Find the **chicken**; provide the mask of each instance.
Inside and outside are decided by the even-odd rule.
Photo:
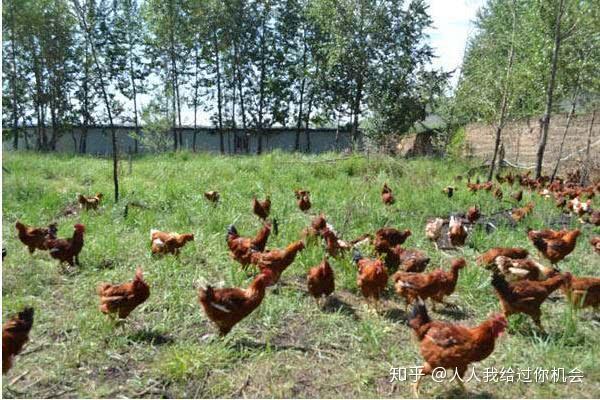
[[[266,287],[270,285],[272,281],[272,277],[270,271],[263,271],[261,274],[257,275],[247,289],[233,288],[228,288],[216,289],[210,286],[204,288],[200,288],[198,292],[198,299],[207,316],[218,328],[221,336],[227,335],[235,325],[250,314],[260,305],[264,298]]]
[[[442,234],[442,229],[446,221],[441,218],[437,218],[428,221],[425,228],[425,232],[427,237],[428,238],[435,243],[438,241]]]
[[[454,193],[457,189],[457,188],[451,186],[447,186],[441,191],[446,194],[448,198],[452,198]]]
[[[138,266],[134,279],[130,282],[117,285],[106,283],[99,285],[97,292],[100,297],[100,311],[112,317],[117,314],[119,318],[124,319],[138,306],[146,301],[150,295],[150,289],[148,284],[144,281],[142,268]]]
[[[585,202],[580,201],[580,200],[577,196],[576,198],[567,202],[567,208],[575,214],[581,217],[585,214],[590,213],[591,211],[591,199],[589,199]]]
[[[98,208],[103,197],[103,193],[97,193],[93,196],[86,196],[79,194],[77,198],[80,208],[87,210],[93,209],[95,210]]]
[[[600,278],[592,277],[577,277],[573,276],[568,284],[562,285],[562,290],[565,294],[569,302],[577,308],[593,307],[597,310],[600,305]]]
[[[502,256],[498,256],[495,261],[495,264],[499,272],[509,281],[530,280],[539,281],[544,280],[558,273],[558,270],[546,267],[530,259],[518,259],[514,260],[508,257]]]
[[[523,190],[520,190],[516,192],[511,194],[511,198],[512,198],[518,202],[520,202],[522,200],[523,196]]]
[[[383,262],[379,259],[369,259],[363,258],[360,252],[356,251],[353,256],[353,262],[358,266],[357,281],[357,285],[360,289],[362,294],[367,300],[369,302],[374,302],[376,307],[380,297],[387,285],[388,277],[388,272]]]
[[[320,234],[323,239],[325,243],[325,248],[328,254],[333,257],[337,257],[339,255],[344,251],[348,250],[353,247],[362,245],[370,242],[371,237],[372,236],[368,234],[364,234],[353,240],[349,242],[343,240],[338,237],[336,232],[331,224],[327,223],[325,228],[320,231]]]
[[[310,192],[305,190],[299,189],[295,190],[294,191],[299,209],[304,212],[308,211],[311,207],[310,194]]]
[[[496,187],[493,191],[492,193],[495,198],[499,200],[502,200],[503,196],[503,193],[500,187]]]
[[[418,298],[426,299],[431,298],[434,303],[439,303],[446,304],[443,299],[454,292],[458,279],[459,271],[466,266],[466,260],[462,259],[454,259],[451,264],[451,270],[447,272],[441,269],[436,270],[426,274],[422,273],[414,273],[397,271],[392,277],[397,294],[405,299],[407,307],[411,304]]]
[[[520,248],[504,248],[499,247],[495,248],[492,248],[480,255],[477,259],[477,264],[484,266],[489,266],[495,263],[496,258],[500,256],[504,256],[513,259],[524,259],[528,257],[529,253],[526,249]]]
[[[481,217],[481,213],[479,208],[476,206],[472,206],[467,210],[466,217],[469,223],[473,224],[474,223]]]
[[[375,238],[373,243],[376,251],[380,253],[385,253],[391,250],[395,246],[403,244],[412,233],[409,229],[401,231],[397,229],[389,227],[385,227],[377,230],[375,234]]]
[[[20,241],[28,247],[30,253],[33,254],[36,249],[41,250],[47,250],[46,241],[50,239],[55,239],[57,232],[57,224],[55,223],[50,224],[47,228],[40,228],[30,227],[18,221],[14,224],[18,232],[18,237]]]
[[[271,201],[269,196],[268,195],[264,201],[259,201],[255,196],[253,199],[252,205],[254,214],[258,216],[260,219],[264,220],[269,216],[271,205]]]
[[[395,200],[391,189],[387,184],[388,183],[384,183],[381,193],[382,202],[386,205],[390,205],[394,204]]]
[[[310,227],[305,228],[302,232],[302,238],[308,240],[317,237],[321,232],[327,226],[327,222],[324,214],[320,214],[312,219]]]
[[[594,249],[595,252],[600,255],[600,236],[596,236],[590,239],[590,243]]]
[[[284,249],[276,249],[265,252],[253,252],[251,255],[251,263],[258,266],[262,273],[269,270],[271,277],[271,284],[276,284],[279,280],[281,275],[286,268],[293,263],[297,254],[305,248],[305,243],[300,240],[290,244]]]
[[[462,221],[458,218],[451,215],[449,225],[448,236],[452,245],[455,246],[463,246],[465,243],[468,234],[466,229],[463,225]]]
[[[422,378],[430,374],[437,368],[452,369],[456,371],[461,388],[466,391],[462,378],[471,363],[480,361],[485,359],[494,351],[496,339],[503,333],[508,324],[506,318],[500,314],[495,314],[479,325],[472,328],[457,324],[440,321],[432,321],[428,315],[425,304],[420,300],[414,307],[408,318],[408,324],[412,328],[419,343],[420,352],[425,361],[422,369],[413,387],[413,393],[415,397],[419,397],[419,388]]]
[[[496,294],[499,299],[504,315],[507,319],[511,315],[519,313],[523,313],[530,316],[538,328],[543,331],[541,320],[541,305],[549,295],[571,279],[571,274],[567,272],[563,274],[557,274],[545,280],[540,281],[523,280],[509,284],[501,274],[494,273],[491,283],[495,290]]]
[[[20,353],[24,345],[29,339],[29,333],[32,327],[34,320],[34,308],[25,308],[24,310],[11,317],[3,324],[2,347],[2,359],[3,357],[2,373],[5,374],[9,371],[12,366],[13,358]]]
[[[226,241],[230,251],[230,256],[244,267],[251,263],[251,256],[253,252],[261,252],[265,250],[266,244],[271,232],[271,226],[265,223],[254,238],[240,237],[237,230],[234,225],[230,225],[227,229]]]
[[[597,210],[592,212],[590,217],[589,218],[589,223],[596,226],[600,226],[600,210]]]
[[[385,264],[388,269],[394,269],[401,267],[404,272],[423,272],[431,259],[424,252],[417,250],[405,249],[398,245],[388,251],[385,257]]]
[[[325,256],[321,264],[310,269],[307,275],[307,283],[308,291],[316,300],[319,306],[321,298],[329,296],[335,289],[334,272]]]
[[[512,218],[515,222],[519,222],[526,217],[531,213],[534,207],[534,202],[530,202],[521,208],[516,208],[512,210],[511,215]]]
[[[84,240],[85,226],[82,224],[75,224],[73,236],[71,238],[63,239],[48,239],[44,242],[44,246],[48,248],[50,256],[55,259],[59,260],[60,263],[67,262],[70,266],[74,266],[74,260],[79,266],[80,264],[78,256],[82,249],[84,244]]]
[[[218,203],[218,202],[220,198],[220,193],[217,191],[213,191],[208,191],[204,193],[204,196],[206,199],[214,204]]]
[[[190,241],[194,241],[194,234],[192,233],[179,234],[174,232],[165,232],[154,229],[150,230],[151,236],[151,248],[152,254],[168,254],[179,255],[180,251],[180,248]]]
[[[563,259],[572,252],[575,247],[577,239],[581,232],[578,228],[572,231],[566,231],[558,237],[554,237],[544,238],[544,231],[538,231],[528,230],[528,236],[538,251],[554,265]],[[555,234],[556,232],[551,231]]]

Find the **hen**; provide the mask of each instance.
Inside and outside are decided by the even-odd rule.
[[[507,321],[505,317],[499,314],[495,314],[479,325],[471,328],[462,325],[439,321],[432,321],[428,315],[425,304],[420,300],[414,307],[408,319],[409,325],[414,331],[416,338],[419,342],[420,352],[425,361],[421,373],[413,387],[414,396],[419,397],[419,388],[422,378],[430,374],[437,368],[452,369],[456,371],[461,388],[466,391],[462,378],[471,363],[480,361],[485,359],[494,351],[496,339],[503,333],[507,326]]]
[[[509,281],[530,280],[539,281],[544,280],[558,273],[558,270],[546,267],[530,259],[516,259],[514,260],[508,257],[500,256],[495,259],[495,264],[499,272]]]
[[[84,240],[85,226],[82,224],[75,224],[73,236],[71,238],[63,239],[47,239],[44,244],[49,251],[50,256],[55,259],[59,260],[60,263],[67,262],[70,266],[74,266],[74,260],[79,266],[80,264],[78,256],[82,249],[84,244]]]
[[[387,184],[388,183],[384,183],[381,193],[382,202],[386,205],[389,205],[394,204],[395,200],[391,189]]]
[[[251,263],[258,266],[262,273],[270,272],[271,280],[271,285],[276,284],[279,280],[284,270],[293,263],[297,254],[305,248],[305,245],[303,241],[297,241],[290,244],[284,249],[276,249],[265,252],[253,252],[251,255]]]
[[[558,232],[550,230],[535,231],[530,229],[528,232],[528,237],[539,252],[554,265],[563,259],[574,250],[577,239],[581,232],[578,228],[571,231],[560,231]]]
[[[468,233],[461,220],[455,216],[451,216],[449,224],[448,236],[452,245],[455,246],[464,246]]]
[[[523,190],[520,190],[516,192],[511,194],[511,198],[512,198],[518,202],[520,202],[522,200],[523,196]]]
[[[318,305],[320,306],[320,298],[329,296],[335,289],[334,273],[333,270],[328,262],[327,258],[324,258],[321,264],[310,269],[307,276],[307,285],[309,293],[316,299]]]
[[[479,208],[477,206],[473,206],[468,209],[466,214],[466,218],[468,222],[472,224],[476,222],[481,216],[481,212]]]
[[[428,221],[425,228],[426,237],[432,241],[437,248],[437,242],[440,238],[442,234],[443,225],[447,222],[441,218],[436,218]]]
[[[573,276],[568,284],[563,285],[562,290],[566,295],[567,299],[577,308],[592,307],[597,310],[600,305],[600,278],[592,277],[577,277]]]
[[[596,253],[600,255],[600,236],[596,236],[590,239],[590,243],[594,249]]]
[[[535,203],[531,202],[521,208],[516,208],[512,210],[511,215],[512,219],[516,222],[519,222],[526,217],[532,212],[534,207],[534,204]]]
[[[446,194],[448,198],[452,198],[454,193],[457,189],[457,188],[451,186],[447,186],[441,191]]]
[[[36,249],[43,250],[47,250],[46,241],[52,239],[56,239],[57,230],[57,224],[55,223],[50,224],[47,228],[40,228],[30,227],[18,221],[14,224],[18,232],[18,237],[20,241],[28,247],[30,253],[33,254]]]
[[[398,245],[403,244],[412,233],[409,229],[401,231],[397,229],[389,227],[385,227],[376,231],[374,240],[373,244],[376,251],[380,253],[384,253],[388,252],[393,248]]]
[[[459,271],[466,266],[466,262],[463,258],[453,260],[451,264],[451,270],[447,272],[441,269],[438,269],[426,274],[420,273],[400,272],[396,272],[392,277],[397,294],[405,299],[407,307],[411,304],[418,298],[424,299],[431,298],[435,308],[435,303],[447,304],[443,299],[454,292],[458,279]]]
[[[513,259],[523,259],[528,257],[529,253],[526,249],[520,248],[503,248],[499,247],[497,248],[492,248],[487,251],[479,256],[476,261],[480,265],[484,266],[488,266],[494,264],[496,258],[500,256],[504,256]]]
[[[360,289],[363,296],[366,298],[368,302],[374,302],[376,308],[380,297],[386,287],[388,279],[388,275],[387,270],[383,262],[379,259],[369,259],[363,258],[360,252],[355,251],[353,258],[353,262],[358,265],[357,281],[357,285]]]
[[[309,210],[311,208],[310,193],[309,191],[298,189],[299,190],[294,190],[294,191],[299,209],[304,212]]]
[[[541,305],[549,295],[571,279],[571,274],[567,272],[564,274],[557,274],[543,281],[537,281],[523,280],[509,284],[504,277],[498,273],[494,273],[491,283],[495,290],[496,294],[499,299],[503,312],[506,318],[514,314],[523,313],[530,316],[538,328],[543,331],[541,323]]]
[[[9,371],[12,366],[13,359],[22,349],[24,345],[29,339],[29,333],[33,324],[34,310],[33,308],[25,308],[24,310],[11,317],[3,324],[2,347],[2,359],[3,357],[2,373],[5,374]]]
[[[126,318],[135,308],[146,301],[150,295],[150,288],[143,278],[143,270],[138,266],[134,279],[130,282],[118,285],[114,285],[106,283],[99,285],[97,292],[100,297],[100,311],[113,317],[116,313],[120,319]]]
[[[218,202],[220,198],[220,193],[217,191],[213,191],[208,191],[204,193],[204,196],[206,199],[214,204],[218,203]]]
[[[259,201],[255,196],[253,199],[252,205],[254,214],[258,216],[260,219],[265,220],[269,215],[271,207],[271,201],[269,196],[268,195],[264,201]]]
[[[239,236],[238,232],[234,225],[230,225],[227,229],[226,241],[230,251],[230,256],[244,267],[251,263],[251,256],[253,252],[260,252],[264,251],[268,239],[271,231],[270,225],[264,224],[254,238],[248,238]]]
[[[221,336],[227,335],[235,325],[255,310],[261,303],[265,295],[266,287],[271,284],[272,277],[269,271],[264,271],[255,278],[247,289],[231,288],[214,289],[213,287],[200,288],[198,294],[198,298],[207,316],[218,328]]]
[[[153,229],[151,231],[151,248],[152,254],[168,254],[179,255],[180,251],[180,248],[190,241],[194,241],[194,234],[190,233],[180,234],[173,232],[165,232]]]
[[[385,264],[388,269],[394,269],[401,267],[404,272],[423,272],[431,259],[422,251],[402,248],[399,244],[388,251],[385,257]]]
[[[103,197],[103,193],[97,193],[93,196],[86,196],[79,194],[78,197],[78,201],[80,208],[87,210],[93,209],[95,210],[98,208]]]

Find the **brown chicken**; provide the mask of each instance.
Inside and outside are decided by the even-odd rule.
[[[519,222],[526,217],[532,212],[534,207],[534,204],[535,203],[531,202],[521,208],[516,208],[512,210],[511,215],[512,219],[516,222]]]
[[[271,207],[271,201],[269,196],[268,195],[264,201],[259,201],[255,196],[253,199],[252,205],[254,214],[258,216],[260,219],[265,220],[269,215]]]
[[[173,232],[165,232],[154,229],[151,229],[151,248],[152,254],[168,254],[179,255],[181,249],[188,241],[194,241],[194,234],[190,233],[180,234]]]
[[[394,270],[399,267],[406,272],[423,272],[431,259],[422,251],[402,248],[399,244],[386,253],[385,259],[386,268]]]
[[[391,189],[387,184],[388,183],[384,183],[381,193],[382,202],[386,205],[390,205],[394,204],[395,200]]]
[[[467,210],[466,217],[469,223],[473,224],[474,223],[481,217],[481,213],[479,208],[476,206],[472,206]]]
[[[549,295],[571,279],[571,274],[567,272],[563,274],[557,274],[543,281],[537,281],[523,280],[509,284],[501,274],[494,273],[491,283],[495,290],[496,294],[499,299],[504,315],[507,319],[510,315],[522,313],[530,316],[538,328],[543,331],[541,320],[541,305]]]
[[[520,190],[516,192],[511,194],[511,198],[512,198],[518,202],[520,202],[522,200],[523,196],[523,190]]]
[[[327,226],[327,222],[324,213],[314,217],[311,222],[311,225],[303,230],[301,236],[303,239],[308,240],[312,239],[320,235],[321,231]]]
[[[513,259],[503,256],[496,257],[495,264],[498,271],[510,282],[522,280],[530,280],[539,281],[544,280],[558,273],[559,271],[553,268],[546,267],[530,259]]]
[[[466,262],[463,258],[453,260],[451,264],[451,270],[447,272],[441,269],[438,269],[426,274],[422,273],[396,272],[392,277],[397,294],[405,299],[407,307],[411,304],[418,298],[424,299],[431,298],[435,309],[436,303],[448,304],[443,299],[454,292],[458,279],[459,271],[466,266]]]
[[[549,230],[538,231],[530,230],[528,232],[528,237],[539,252],[554,265],[563,259],[574,250],[577,239],[581,232],[578,228],[572,231],[563,231],[562,235],[557,235],[559,232]],[[548,231],[550,231],[550,237],[545,237]]]
[[[466,390],[462,379],[470,364],[486,359],[494,350],[496,339],[503,333],[508,324],[506,318],[500,314],[495,314],[479,325],[473,328],[457,324],[440,321],[432,321],[428,315],[425,304],[420,300],[414,307],[408,319],[409,325],[414,331],[416,337],[419,342],[420,352],[425,361],[421,373],[413,387],[413,393],[415,397],[419,397],[419,388],[422,378],[430,374],[437,368],[452,369],[458,374],[457,380],[464,392]]]
[[[376,231],[375,236],[374,243],[375,250],[380,253],[384,253],[388,252],[393,248],[398,245],[403,244],[412,233],[409,229],[401,231],[397,229],[389,227],[385,227]]]
[[[103,193],[97,193],[93,196],[86,196],[79,194],[78,197],[78,201],[80,208],[87,210],[93,209],[95,210],[98,208],[103,197]]]
[[[457,189],[457,188],[451,186],[447,186],[441,191],[446,194],[448,198],[452,198],[454,193]]]
[[[138,306],[146,301],[150,295],[150,288],[143,278],[143,272],[141,267],[138,267],[134,278],[131,282],[115,285],[104,283],[98,286],[97,292],[100,297],[100,311],[112,317],[117,314],[119,318],[124,319]]]
[[[264,224],[254,238],[240,237],[237,230],[234,225],[230,225],[227,229],[226,241],[230,251],[230,256],[244,267],[251,263],[251,256],[253,252],[261,252],[265,250],[266,244],[270,235],[271,229],[270,225]]]
[[[13,357],[20,353],[25,343],[29,340],[28,336],[34,321],[34,308],[25,308],[24,310],[11,317],[3,324],[2,347],[2,359],[3,357],[2,373],[5,374],[12,368]]]
[[[82,249],[84,244],[84,240],[85,226],[82,224],[75,224],[73,236],[71,238],[63,239],[47,239],[44,244],[49,251],[50,256],[55,259],[59,260],[60,263],[67,262],[70,266],[74,266],[74,260],[77,265],[80,265],[78,256]]]
[[[592,307],[597,310],[600,306],[600,278],[592,277],[577,277],[573,276],[570,282],[562,286],[562,290],[565,294],[568,300],[577,308],[581,308]]]
[[[358,265],[357,281],[357,285],[360,289],[362,294],[367,300],[369,303],[374,302],[376,309],[381,295],[384,292],[387,285],[388,277],[387,270],[383,262],[379,259],[369,259],[363,258],[360,252],[355,251],[353,258],[353,262]]]
[[[425,228],[426,237],[432,241],[433,241],[437,249],[437,242],[440,238],[442,234],[442,229],[446,222],[443,218],[436,218],[428,221]]]
[[[502,200],[503,196],[503,193],[500,187],[496,187],[493,191],[492,193],[495,198],[499,200]]]
[[[310,269],[307,275],[307,283],[308,291],[316,300],[318,305],[320,306],[321,297],[326,297],[333,293],[335,289],[334,272],[325,256],[321,264]]]
[[[298,206],[300,210],[304,212],[308,211],[311,207],[312,205],[310,199],[310,192],[305,190],[298,189],[293,191],[296,197]]]
[[[18,237],[20,241],[28,247],[30,253],[33,254],[36,249],[43,250],[47,250],[46,241],[50,239],[56,239],[57,230],[57,224],[55,223],[50,224],[47,228],[37,228],[28,226],[18,221],[14,224],[18,232]]]
[[[594,249],[595,252],[600,255],[600,236],[596,236],[590,239],[590,243]]]
[[[265,252],[253,252],[251,255],[251,263],[258,266],[262,274],[269,270],[271,278],[271,285],[277,284],[284,270],[293,263],[297,254],[305,248],[305,243],[302,241],[297,241],[290,244],[284,249],[276,249]]]
[[[200,288],[198,294],[198,298],[207,316],[218,328],[221,336],[227,335],[235,325],[255,310],[261,303],[265,295],[266,287],[270,285],[272,281],[271,273],[267,270],[256,276],[247,289],[231,288],[214,289],[213,287]]]
[[[500,256],[504,256],[513,259],[524,259],[529,256],[529,252],[525,249],[516,247],[514,248],[503,248],[500,247],[496,248],[492,248],[487,251],[479,256],[476,261],[480,265],[485,266],[489,266],[495,263],[496,258]]]
[[[214,204],[218,203],[218,202],[220,198],[220,193],[217,191],[208,191],[204,193],[204,196],[206,199]]]
[[[600,226],[600,210],[596,210],[591,213],[591,215],[588,220],[590,224],[594,225],[595,226]]]
[[[468,234],[466,229],[460,219],[451,215],[449,225],[448,236],[452,245],[455,246],[464,246]]]

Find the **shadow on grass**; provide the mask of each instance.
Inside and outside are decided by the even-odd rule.
[[[468,399],[485,398],[495,398],[496,396],[487,391],[477,392],[470,391],[464,392],[460,388],[455,388],[445,392],[444,396],[448,398],[464,398]]]
[[[383,314],[384,318],[385,318],[393,322],[407,323],[408,319],[408,313],[403,310],[399,308],[390,308],[392,309],[387,309]]]
[[[306,353],[312,352],[315,350],[310,348],[302,346],[283,344],[268,343],[256,342],[246,338],[243,338],[233,343],[233,347],[239,350],[248,349],[253,349],[257,350],[264,351],[270,350],[279,352],[280,351],[292,350],[301,352]]]
[[[471,316],[470,313],[455,305],[449,305],[437,310],[437,313],[450,317],[457,320],[463,320],[468,318]]]
[[[134,342],[141,343],[146,343],[154,345],[160,345],[172,343],[174,339],[158,331],[146,329],[142,329],[135,332],[129,335],[128,339]]]
[[[358,319],[358,315],[352,306],[348,303],[337,297],[334,295],[327,298],[325,303],[322,308],[322,311],[328,313],[336,313],[338,312],[342,314],[350,317],[354,319]]]

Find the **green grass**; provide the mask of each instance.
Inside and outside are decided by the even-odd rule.
[[[319,246],[308,247],[284,274],[279,288],[269,290],[264,302],[224,340],[204,340],[206,334],[216,332],[199,307],[194,283],[204,282],[219,286],[246,286],[251,280],[228,256],[224,228],[234,222],[242,235],[254,234],[261,224],[251,212],[251,195],[272,195],[272,214],[280,221],[280,235],[269,240],[269,247],[281,247],[297,238],[311,218],[297,209],[292,190],[301,187],[312,191],[312,214],[323,212],[347,240],[386,225],[414,231],[405,246],[425,250],[432,258],[429,268],[448,267],[450,257],[465,256],[469,265],[461,274],[456,292],[449,300],[459,306],[461,313],[432,312],[432,317],[475,325],[500,307],[489,283],[489,273],[474,265],[475,256],[493,246],[523,246],[536,254],[526,237],[525,229],[553,226],[559,214],[552,204],[526,192],[523,202],[536,201],[534,213],[514,229],[501,221],[492,235],[477,227],[461,251],[438,253],[424,235],[426,219],[464,210],[477,203],[486,215],[510,207],[509,202],[496,202],[488,192],[472,194],[453,179],[472,167],[459,160],[404,160],[382,157],[340,159],[335,153],[318,156],[271,154],[258,157],[223,157],[185,153],[135,158],[130,175],[125,160],[121,177],[122,199],[116,206],[112,199],[111,162],[100,158],[4,152],[3,165],[3,244],[9,252],[3,266],[3,318],[29,304],[36,308],[35,323],[23,355],[17,356],[12,370],[3,379],[3,397],[410,397],[408,382],[390,384],[390,367],[418,367],[422,361],[405,321],[404,304],[390,289],[379,315],[367,309],[356,288],[356,271],[347,257],[334,261],[337,306],[322,312],[304,289],[307,269],[320,262],[323,252]],[[595,397],[600,391],[598,316],[587,310],[574,314],[562,299],[544,304],[542,321],[550,335],[540,338],[527,317],[511,317],[510,333],[501,338],[493,355],[475,366],[479,378],[486,368],[577,368],[585,374],[582,384],[467,382],[471,395],[479,397]],[[83,266],[65,274],[47,254],[39,251],[32,257],[16,238],[14,220],[41,226],[56,220],[62,237],[71,235],[74,222],[86,224],[86,242],[80,257]],[[131,314],[126,324],[116,327],[99,311],[95,288],[101,282],[121,282],[132,279],[136,265],[142,265],[152,293],[148,301]],[[152,258],[149,252],[150,228],[194,233],[197,239],[184,248],[180,257]],[[600,231],[586,226],[574,252],[560,266],[580,275],[600,275],[600,257],[594,254],[588,240]],[[101,210],[64,218],[60,212],[75,200],[75,194],[101,191],[107,196]],[[460,396],[455,383],[434,383],[429,377],[422,387],[422,396]],[[385,181],[393,188],[398,203],[388,209],[381,204],[379,190]],[[204,190],[219,190],[222,201],[216,208],[203,199]],[[125,203],[134,199],[148,205],[149,209],[130,208],[127,220],[122,217]],[[447,199],[440,190],[451,183],[461,187],[452,199]]]

